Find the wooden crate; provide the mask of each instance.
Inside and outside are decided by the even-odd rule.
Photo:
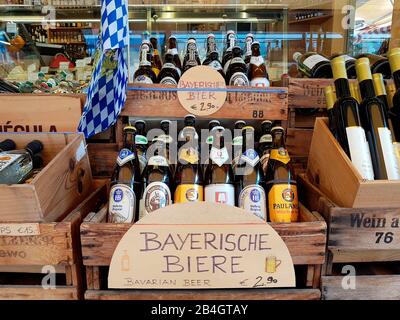
[[[327,124],[328,118],[318,118],[315,127],[310,149],[307,173],[310,180],[330,199],[342,207],[355,208],[378,207],[383,205],[388,208],[400,208],[400,181],[374,180],[376,181],[364,181],[359,173],[352,164],[349,158],[342,149],[339,144],[330,131]]]
[[[400,299],[400,270],[398,261],[400,261],[400,236],[399,227],[392,227],[393,219],[400,219],[400,208],[387,208],[382,202],[378,202],[376,208],[347,208],[338,206],[334,203],[319,189],[309,181],[306,175],[301,175],[298,179],[299,189],[303,190],[301,200],[311,209],[321,213],[328,225],[327,257],[322,273],[321,283],[323,299]],[[342,268],[346,265],[354,266],[356,273],[356,290],[344,290],[342,286],[343,277]],[[359,226],[360,218],[364,218]]]
[[[300,212],[301,222],[290,224],[273,224],[273,226],[287,244],[295,265],[298,278],[298,287],[291,289],[272,289],[212,290],[108,290],[107,285],[108,270],[114,250],[123,236],[131,226],[131,224],[116,224],[106,223],[107,209],[107,198],[101,198],[102,194],[97,194],[105,205],[97,213],[88,215],[81,226],[81,238],[83,263],[86,268],[87,288],[85,295],[85,299],[96,300],[131,299],[135,300],[146,299],[212,299],[227,299],[231,300],[238,299],[320,299],[319,287],[321,268],[325,258],[326,232],[326,225],[321,216],[315,212],[311,212],[303,206]]]
[[[85,282],[83,271],[79,231],[80,224],[92,208],[100,207],[96,200],[96,195],[106,190],[104,188],[100,188],[70,213],[61,215],[56,220],[33,223],[23,223],[19,222],[9,223],[0,223],[0,229],[12,226],[17,230],[35,230],[24,235],[18,236],[8,236],[0,235],[0,299],[35,300],[75,300],[83,298],[83,290]],[[42,280],[48,286],[49,282],[44,278],[49,267],[57,274],[54,288],[47,288],[42,286]],[[93,184],[93,188],[97,185]]]
[[[17,148],[22,149],[33,140],[40,140],[44,147],[42,154],[45,166],[37,176],[29,183],[14,185],[0,185],[0,221],[36,222],[41,221],[56,221],[58,217],[74,209],[89,194],[92,181],[91,169],[83,135],[79,134],[45,133],[0,133],[0,140],[11,139],[15,141]]]

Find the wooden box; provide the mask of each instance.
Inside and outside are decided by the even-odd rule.
[[[209,299],[227,299],[231,300],[240,299],[320,299],[320,293],[319,288],[321,267],[325,259],[326,233],[326,225],[321,216],[315,212],[311,212],[302,206],[300,216],[301,222],[289,224],[273,224],[274,229],[279,233],[287,245],[295,265],[298,280],[296,288],[286,289],[257,289],[203,290],[110,290],[107,286],[108,270],[114,250],[121,239],[131,226],[131,224],[114,224],[106,222],[107,210],[107,198],[101,198],[102,194],[98,193],[98,199],[102,200],[104,205],[98,212],[89,214],[81,225],[81,239],[83,263],[86,268],[87,288],[84,299],[98,300],[131,299],[135,300],[146,299],[196,299],[200,300]],[[95,207],[89,210],[95,211]]]
[[[42,141],[44,148],[42,154],[44,162],[44,167],[38,175],[29,183],[14,185],[0,185],[0,221],[24,222],[56,221],[58,217],[74,209],[82,200],[86,198],[90,190],[92,182],[92,175],[84,138],[82,134],[44,133],[0,133],[0,140],[11,139],[15,141],[18,149],[22,149],[30,142],[36,139]]]
[[[400,208],[388,208],[382,203],[382,207],[370,208],[347,208],[338,206],[329,200],[327,196],[307,179],[306,175],[301,175],[298,179],[299,189],[303,190],[301,201],[307,205],[311,210],[316,210],[325,218],[328,227],[327,256],[321,279],[323,299],[400,299],[400,269],[398,261],[400,261]],[[355,269],[356,275],[354,289],[345,290],[342,286],[343,280],[347,272],[343,272],[345,266]]]
[[[351,208],[383,207],[390,208],[396,208],[400,207],[400,181],[374,180],[376,181],[364,181],[336,140],[330,131],[327,124],[327,118],[317,118],[311,144],[307,170],[308,178],[330,199],[339,206]]]

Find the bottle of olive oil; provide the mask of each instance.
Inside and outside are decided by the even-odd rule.
[[[268,165],[266,177],[266,183],[268,198],[268,213],[269,221],[280,223],[288,223],[298,221],[299,210],[299,206],[297,188],[297,184],[295,178],[293,169],[290,163],[291,160],[288,152],[285,146],[285,138],[284,129],[281,127],[275,127],[271,130],[273,137],[273,144]]]
[[[400,175],[396,157],[394,152],[393,143],[390,130],[389,130],[386,118],[385,108],[380,99],[376,97],[370,66],[369,58],[359,58],[356,63],[357,76],[359,82],[361,95],[363,100],[360,106],[360,115],[363,128],[365,129],[371,155],[375,179],[380,180],[396,180],[400,179]]]
[[[359,112],[359,105],[356,99],[351,96],[349,83],[345,66],[345,61],[343,57],[336,57],[331,61],[336,91],[337,100],[334,106],[334,112],[337,136],[338,141],[351,160],[353,164],[360,174],[363,179],[370,180],[374,180],[374,175],[369,147],[366,139],[365,132],[361,124]]]

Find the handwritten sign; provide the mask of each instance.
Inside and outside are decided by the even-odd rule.
[[[273,228],[262,220],[248,212],[232,206],[202,202],[203,203],[175,204],[149,214],[131,227],[121,240],[114,252],[110,266],[108,281],[109,288],[134,289],[165,288],[194,288],[199,289],[222,288],[252,288],[291,287],[295,286],[295,277],[292,259],[284,242]]]
[[[218,111],[222,107],[225,102],[227,94],[226,89],[225,81],[220,73],[213,69],[207,66],[197,66],[192,68],[191,68],[183,74],[178,84],[178,88],[189,89],[193,89],[193,91],[178,91],[178,98],[181,104],[189,113],[200,116],[210,115]],[[215,90],[223,89],[220,91],[215,91]]]
[[[368,250],[371,249],[399,249],[400,245],[400,209],[353,209],[333,208],[331,219],[330,228],[329,247],[332,248]]]
[[[29,236],[40,235],[40,227],[38,223],[0,223],[0,236]]]

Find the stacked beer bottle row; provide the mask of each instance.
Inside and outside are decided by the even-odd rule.
[[[327,87],[325,91],[327,99],[330,129],[362,177],[367,180],[400,180],[400,174],[400,92],[400,49],[392,49],[388,55],[393,75],[394,84],[397,90],[392,98],[388,98],[384,80],[382,74],[371,74],[369,58],[363,57],[356,60],[356,69],[358,83],[349,83],[346,72],[345,61],[344,57],[337,57],[332,60],[332,68],[335,87]]]
[[[109,222],[131,223],[156,210],[171,204],[204,201],[237,206],[267,221],[287,223],[297,221],[299,208],[296,182],[288,153],[285,147],[285,136],[283,128],[267,120],[262,123],[262,134],[256,147],[254,142],[256,130],[242,121],[236,121],[233,140],[230,130],[221,126],[218,120],[210,121],[205,144],[201,143],[201,153],[199,146],[199,136],[195,127],[195,117],[190,115],[184,118],[184,127],[175,139],[170,133],[171,122],[167,120],[161,121],[161,129],[146,147],[147,139],[144,135],[144,121],[137,121],[134,126],[128,126],[124,128],[125,142],[124,148],[120,151],[111,184],[109,208]],[[177,155],[177,164],[173,163],[174,151]]]
[[[177,48],[177,39],[172,36],[168,39],[168,48],[163,64],[159,54],[157,39],[153,37],[149,40],[144,40],[140,48],[140,61],[138,70],[134,73],[134,83],[146,83],[177,84],[182,74],[191,68],[202,64],[210,67],[218,71],[224,78],[227,85],[238,86],[256,86],[267,87],[270,85],[265,63],[261,54],[259,41],[258,43],[252,34],[248,34],[246,37],[244,50],[239,46],[235,32],[229,30],[226,37],[226,42],[221,61],[220,59],[214,34],[209,34],[206,41],[207,52],[205,60],[201,63],[199,56],[196,39],[192,38],[188,39],[186,47],[186,53],[182,64]]]

